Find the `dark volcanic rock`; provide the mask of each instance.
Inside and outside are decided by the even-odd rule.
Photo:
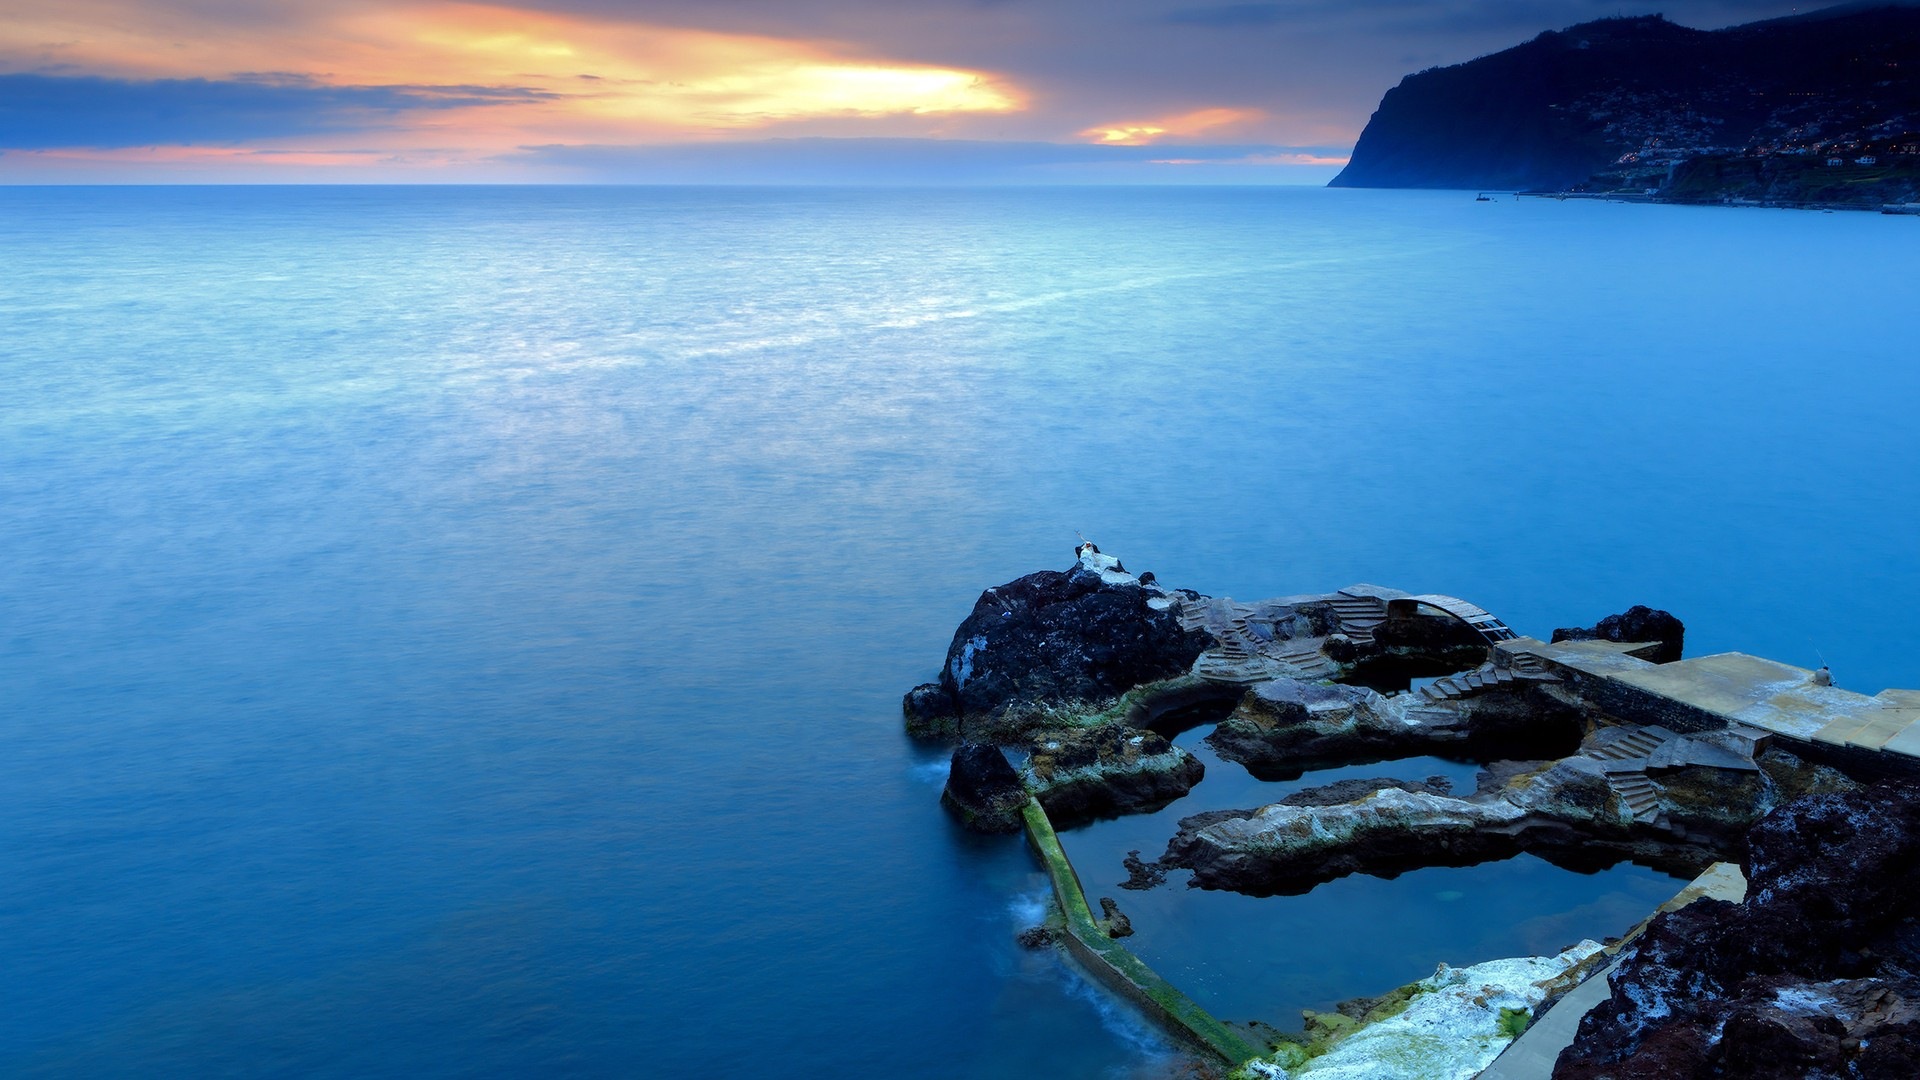
[[[1022,827],[1021,809],[1029,797],[1026,788],[1000,748],[985,744],[963,744],[953,751],[949,777],[942,794],[942,802],[955,812],[968,827],[980,832],[1014,832]]]
[[[1390,614],[1386,620],[1374,628],[1372,641],[1385,653],[1398,657],[1416,656],[1428,661],[1445,663],[1452,671],[1465,671],[1478,666],[1489,658],[1488,642],[1480,633],[1461,620],[1426,616],[1403,617]]]
[[[1050,947],[1056,942],[1056,933],[1052,928],[1042,925],[1026,928],[1017,936],[1017,940],[1023,947],[1036,950]]]
[[[1172,613],[1148,605],[1163,594],[1129,581],[1115,583],[1081,563],[1068,572],[1041,571],[984,592],[954,635],[938,682],[915,688],[904,701],[909,728],[917,734],[941,735],[994,726],[997,722],[1049,707],[1108,702],[1137,685],[1185,673],[1210,640],[1204,634],[1183,632]]]
[[[1140,859],[1140,850],[1130,850],[1123,860],[1123,867],[1128,873],[1128,879],[1120,884],[1120,888],[1138,891],[1143,891],[1158,887],[1165,882],[1167,871],[1156,863],[1148,863]]]
[[[1187,794],[1204,776],[1204,765],[1197,758],[1154,732],[1115,723],[1089,729],[1072,729],[1049,732],[1037,739],[1029,765],[1033,792],[1057,827],[1068,827],[1094,819],[1156,810]]]
[[[1646,642],[1661,642],[1661,648],[1647,653],[1644,658],[1656,663],[1667,663],[1681,659],[1684,640],[1684,625],[1678,618],[1665,611],[1636,605],[1624,613],[1608,616],[1591,628],[1560,628],[1553,631],[1551,641],[1603,640],[1623,643]]]
[[[1670,1077],[1920,1076],[1920,924],[1920,787],[1888,784],[1847,793],[1807,796],[1769,814],[1748,836],[1748,900],[1741,905],[1705,900],[1656,918],[1611,977],[1611,999],[1583,1018],[1575,1043],[1563,1052],[1553,1074],[1559,1079]]]

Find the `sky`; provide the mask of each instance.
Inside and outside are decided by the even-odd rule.
[[[8,0],[0,8],[0,183],[345,183],[1324,183],[1339,170],[1382,93],[1411,71],[1464,61],[1587,19],[1660,10],[1677,22],[1706,29],[1811,9],[1767,0],[1683,0],[1624,6],[1616,0],[1297,0],[1221,3],[1145,0],[541,0],[511,3],[374,0]]]

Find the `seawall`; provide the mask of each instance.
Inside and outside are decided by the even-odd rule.
[[[1262,1051],[1206,1011],[1106,934],[1093,916],[1076,873],[1038,800],[1030,799],[1023,811],[1027,836],[1046,869],[1066,923],[1066,948],[1081,965],[1105,986],[1141,1008],[1178,1041],[1201,1050],[1232,1066],[1261,1055]]]

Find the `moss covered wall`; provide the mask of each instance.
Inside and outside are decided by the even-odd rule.
[[[1024,811],[1027,836],[1046,869],[1066,921],[1068,950],[1102,983],[1142,1008],[1179,1041],[1206,1051],[1233,1066],[1259,1055],[1261,1051],[1211,1015],[1106,934],[1093,915],[1078,878],[1039,802],[1030,799]]]

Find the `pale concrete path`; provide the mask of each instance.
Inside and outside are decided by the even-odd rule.
[[[1549,1080],[1560,1052],[1573,1041],[1581,1018],[1611,995],[1607,979],[1618,962],[1618,952],[1614,959],[1565,996],[1503,1052],[1492,1065],[1478,1075],[1478,1080]],[[1738,865],[1718,862],[1660,907],[1659,912],[1671,911],[1704,897],[1738,902],[1744,899],[1747,884]],[[1628,934],[1621,947],[1638,935],[1646,926],[1645,921]]]
[[[1794,739],[1853,749],[1890,752],[1909,758],[1920,757],[1920,691],[1891,689],[1869,696],[1816,682],[1811,670],[1739,653],[1724,653],[1656,665],[1626,654],[1645,645],[1590,641],[1547,643],[1527,637],[1499,643],[1497,649],[1511,659],[1522,657],[1616,683],[1690,707],[1731,726],[1738,725]]]

